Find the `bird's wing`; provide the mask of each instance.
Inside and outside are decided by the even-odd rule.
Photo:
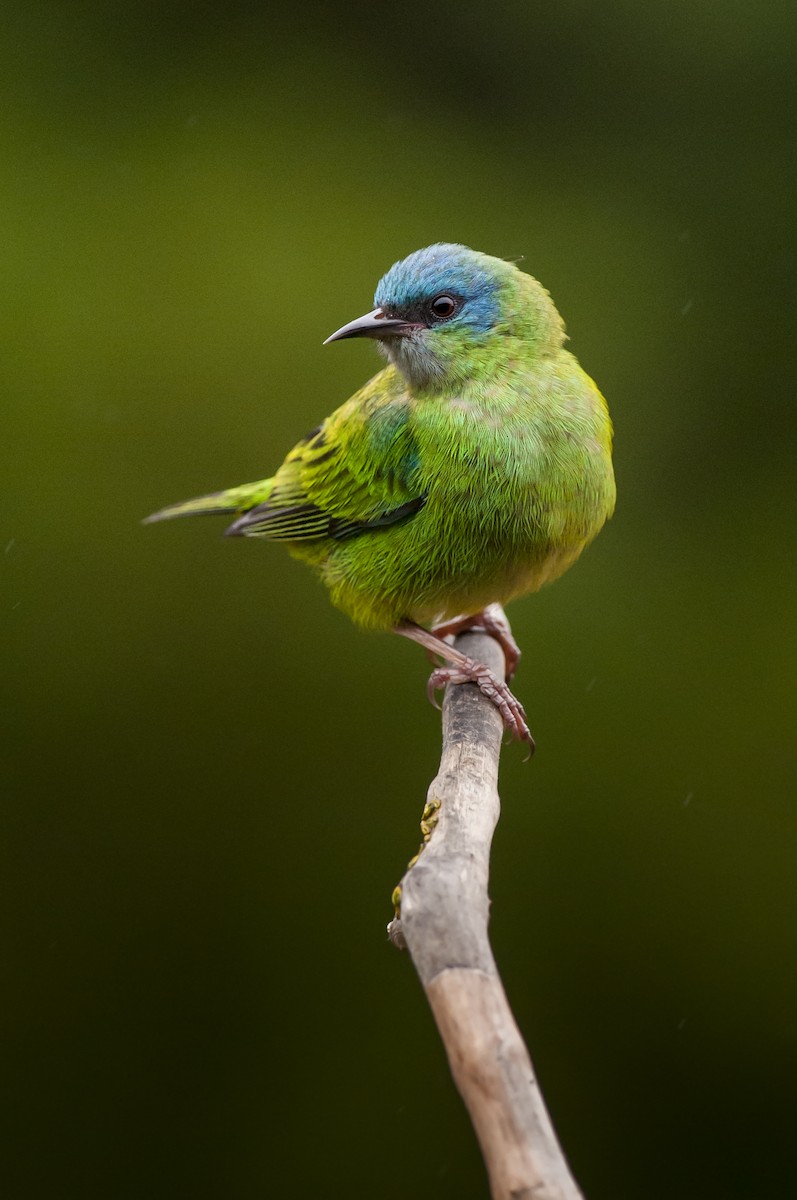
[[[426,497],[418,482],[419,460],[410,422],[410,403],[392,368],[386,369],[294,447],[275,476],[268,499],[245,512],[227,531],[229,535],[258,536],[274,540],[303,541],[330,538],[338,541],[410,518],[422,508]]]

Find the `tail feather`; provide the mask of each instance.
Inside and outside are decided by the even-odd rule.
[[[175,518],[199,515],[227,515],[245,511],[265,501],[270,494],[273,481],[268,479],[199,497],[191,500],[170,505],[144,518],[142,524],[148,524]]]

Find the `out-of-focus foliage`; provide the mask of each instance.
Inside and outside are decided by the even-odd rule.
[[[3,880],[6,1138],[0,1177],[7,1200],[47,1197],[484,1197],[480,1159],[409,963],[384,943],[390,891],[418,840],[417,823],[438,748],[438,721],[424,700],[425,659],[406,643],[359,633],[330,608],[317,582],[278,547],[222,540],[213,522],[142,530],[138,518],[168,501],[267,474],[288,448],[376,368],[370,345],[320,346],[328,332],[368,308],[375,280],[394,259],[439,238],[526,260],[564,312],[576,353],[607,394],[617,426],[618,515],[574,571],[509,614],[526,655],[517,683],[540,747],[532,764],[506,751],[492,890],[494,945],[562,1140],[589,1200],[756,1199],[793,1188],[793,1082],[796,1066],[794,703],[794,296],[793,5],[706,2],[382,5],[33,3],[3,14],[0,125],[2,400]]]

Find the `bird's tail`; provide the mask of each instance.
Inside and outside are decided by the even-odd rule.
[[[267,500],[272,490],[273,480],[267,479],[199,497],[191,500],[170,505],[143,519],[144,524],[153,523],[174,518],[198,515],[222,515],[245,511]]]

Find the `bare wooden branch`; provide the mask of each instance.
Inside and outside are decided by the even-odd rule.
[[[498,710],[472,684],[447,686],[443,709],[443,746],[440,771],[430,787],[423,823],[433,829],[418,859],[410,866],[401,884],[401,915],[389,927],[390,939],[409,950],[425,990],[447,1052],[453,1076],[469,1112],[484,1156],[494,1200],[581,1200],[581,1194],[567,1167],[535,1078],[529,1055],[507,1001],[487,937],[489,850],[501,807],[496,783],[503,730]],[[457,646],[500,674],[504,666],[501,648],[490,636],[470,632],[457,638]]]

